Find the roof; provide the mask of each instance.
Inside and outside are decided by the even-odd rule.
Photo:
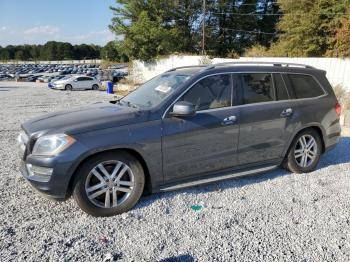
[[[294,63],[276,62],[228,62],[226,63],[222,63],[207,65],[186,66],[174,68],[166,72],[175,72],[182,71],[191,74],[201,72],[203,73],[212,70],[218,71],[221,69],[231,70],[234,69],[234,71],[250,70],[254,71],[265,70],[269,70],[279,72],[277,71],[298,72],[314,70],[320,70],[308,65]]]

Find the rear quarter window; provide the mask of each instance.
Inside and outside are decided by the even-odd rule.
[[[292,90],[294,94],[296,99],[311,98],[320,96],[324,94],[324,91],[313,77],[308,75],[294,74],[286,74],[285,77],[289,83],[290,87]]]

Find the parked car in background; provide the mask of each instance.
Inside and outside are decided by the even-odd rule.
[[[72,195],[82,210],[94,216],[110,216],[128,211],[136,204],[144,191],[153,192],[172,190],[247,175],[269,171],[280,166],[292,172],[307,173],[315,170],[322,154],[336,146],[339,141],[341,131],[339,121],[341,108],[327,79],[325,71],[303,65],[280,63],[255,63],[240,63],[216,64],[207,67],[201,66],[172,69],[152,79],[122,99],[111,103],[99,103],[81,108],[48,114],[25,122],[22,126],[23,131],[18,138],[22,159],[21,173],[38,190],[56,199],[65,199]],[[75,77],[61,82],[60,87],[64,89],[73,89],[81,77]]]
[[[100,88],[101,84],[98,80],[92,77],[87,76],[83,76],[77,75],[79,76],[68,76],[56,81],[49,85],[49,87],[56,89],[67,90],[83,90],[88,89],[97,90]]]

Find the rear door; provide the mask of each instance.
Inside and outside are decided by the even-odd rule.
[[[224,169],[237,165],[237,157],[236,153],[238,141],[239,129],[239,109],[233,106],[235,102],[233,94],[236,90],[237,82],[234,82],[231,74],[220,74],[207,77],[201,80],[192,87],[178,101],[187,101],[196,105],[197,111],[194,116],[181,118],[166,115],[162,123],[162,140],[163,162],[163,170],[166,181],[176,180]]]
[[[238,149],[238,161],[240,165],[244,165],[253,163],[274,162],[281,158],[286,144],[286,130],[291,123],[290,119],[293,114],[293,108],[286,88],[280,74],[262,73],[245,73],[240,75],[241,79],[240,96],[241,109],[240,114],[240,133]]]

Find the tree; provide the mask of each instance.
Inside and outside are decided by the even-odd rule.
[[[22,61],[26,60],[24,58],[24,52],[22,50],[18,50],[17,52],[16,50],[15,56],[15,60]]]
[[[120,43],[116,41],[109,41],[101,50],[101,59],[103,59],[111,61],[124,62],[128,62],[128,58],[126,54],[123,53],[120,47]]]
[[[168,54],[172,52],[177,51],[176,45],[177,39],[177,29],[167,29],[162,25],[162,21],[160,17],[155,17],[155,20],[151,20],[150,17],[146,11],[142,11],[139,15],[138,19],[129,26],[125,31],[124,40],[121,45],[121,50],[130,57],[147,61],[152,61],[156,56]]]
[[[336,30],[336,34],[333,39],[333,44],[330,50],[328,50],[327,55],[328,56],[342,57],[342,58],[346,57],[350,57],[350,18],[345,18],[341,20],[340,27]]]
[[[124,50],[133,58],[143,59],[146,54],[147,59],[154,58],[158,55],[167,54],[174,52],[185,52],[197,53],[201,52],[202,30],[203,20],[206,28],[205,33],[206,50],[209,55],[226,56],[231,53],[242,54],[245,49],[257,44],[269,46],[272,41],[276,40],[276,30],[275,25],[278,19],[278,7],[273,0],[235,0],[231,1],[217,0],[206,0],[207,4],[205,16],[203,16],[202,6],[203,0],[166,0],[162,1],[150,0],[146,1],[142,0],[116,0],[117,7],[111,7],[114,13],[110,27],[115,34],[123,37],[122,46],[129,48]],[[156,47],[152,42],[156,39]],[[162,37],[163,41],[158,40]],[[130,50],[130,44],[133,49]]]
[[[335,33],[333,29],[346,12],[346,8],[350,5],[350,0],[320,0],[316,1],[304,0],[293,1],[287,0],[277,0],[283,13],[283,16],[278,24],[278,28],[281,33],[278,42],[272,47],[272,51],[275,55],[282,56],[323,56],[330,47]]]
[[[273,1],[265,0],[228,1],[220,0],[208,2],[208,14],[206,17],[206,23],[207,27],[206,34],[207,47],[209,54],[225,57],[231,53],[242,54],[244,50],[254,45],[258,44],[268,47],[270,43],[276,39],[275,35],[276,31],[275,25],[278,18],[279,7]]]

